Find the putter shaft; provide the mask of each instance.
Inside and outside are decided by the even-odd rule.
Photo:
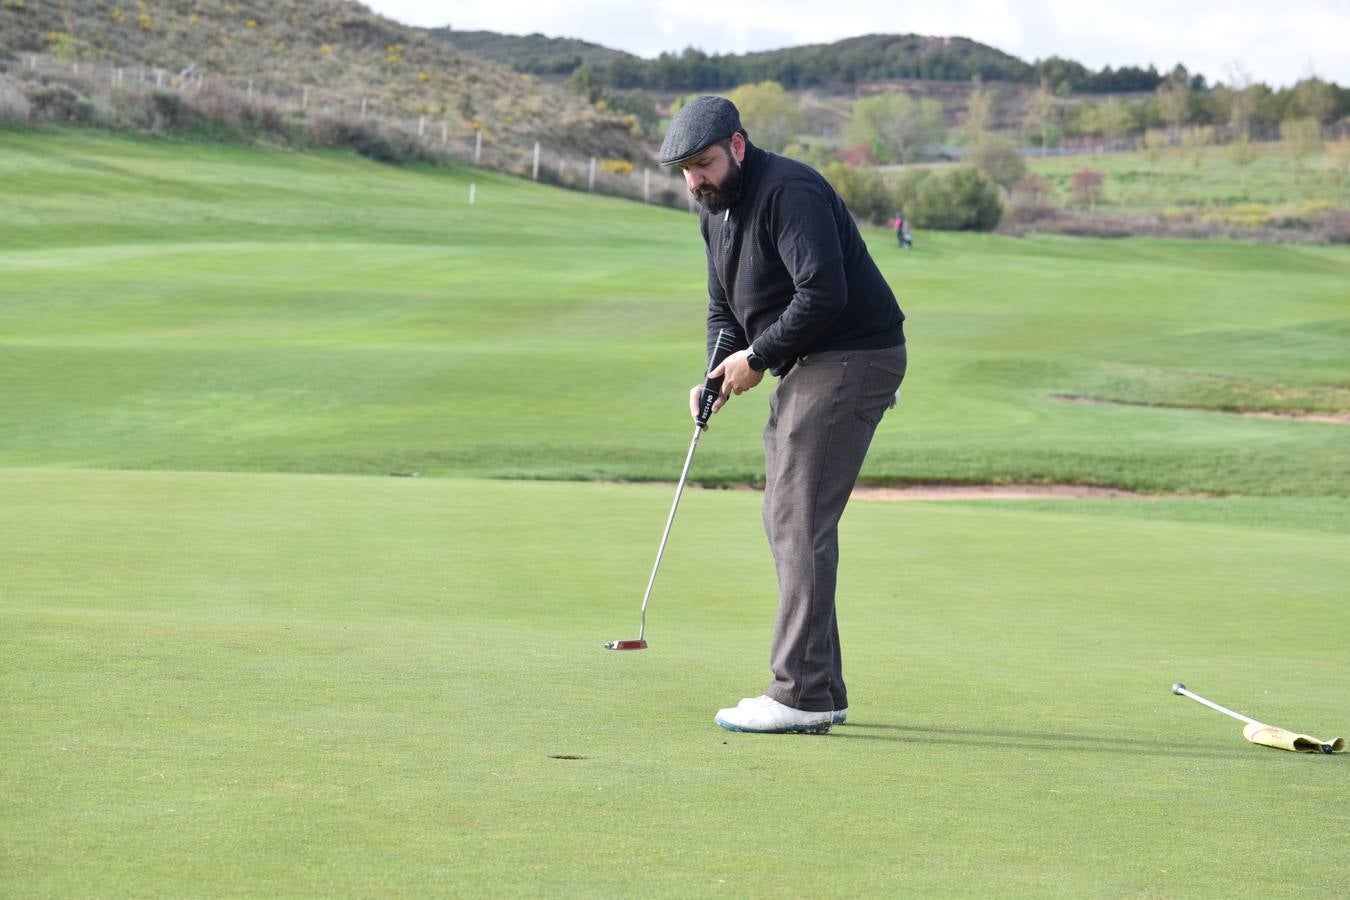
[[[651,592],[664,552],[687,477],[702,430],[702,426],[696,425],[693,436],[679,480],[674,498],[643,599],[640,612],[640,626],[638,640],[642,642],[645,632],[645,614]]]
[[[1176,683],[1172,689],[1173,693],[1186,697],[1233,718],[1249,724],[1263,725],[1265,724],[1209,700],[1187,689],[1184,684]]]

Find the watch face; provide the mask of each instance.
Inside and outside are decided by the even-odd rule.
[[[767,367],[766,363],[761,357],[754,353],[748,355],[747,360],[753,371],[760,372],[764,371]]]

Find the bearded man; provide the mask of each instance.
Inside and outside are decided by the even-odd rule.
[[[847,720],[848,709],[835,607],[839,522],[877,427],[887,409],[894,406],[908,364],[902,314],[893,293],[875,265],[843,200],[821,175],[806,165],[756,148],[741,125],[737,108],[725,98],[702,95],[682,108],[673,119],[661,149],[661,164],[681,168],[689,191],[700,204],[700,226],[707,253],[709,303],[707,321],[709,352],[721,328],[732,329],[742,347],[710,374],[725,378],[714,413],[732,396],[756,388],[767,370],[778,377],[764,434],[765,470],[763,521],[778,575],[779,601],[770,657],[773,680],[762,694],[718,711],[714,722],[732,731],[823,733]],[[698,385],[690,393],[691,414],[697,414]]]

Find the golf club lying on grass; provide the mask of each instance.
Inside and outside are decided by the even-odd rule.
[[[1188,690],[1184,684],[1177,683],[1172,686],[1172,693],[1187,697],[1226,715],[1244,722],[1243,736],[1250,742],[1279,749],[1301,752],[1330,754],[1342,751],[1345,745],[1345,739],[1338,737],[1329,742],[1262,723],[1215,703]]]
[[[645,612],[696,448],[701,434],[712,414],[713,407],[721,391],[723,378],[712,379],[708,375],[737,349],[733,332],[724,328],[719,333],[709,360],[701,392],[693,437],[689,448],[654,564],[641,605],[639,634],[636,639],[610,641],[604,645],[607,650],[634,650],[646,648],[645,633]]]

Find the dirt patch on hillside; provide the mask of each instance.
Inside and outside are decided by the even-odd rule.
[[[1159,409],[1172,409],[1234,415],[1245,417],[1334,424],[1350,424],[1350,412],[1315,412],[1279,410],[1231,409],[1114,400],[1080,395],[1053,394],[1048,397],[1053,402],[1092,405],[1109,405],[1128,406]]]

